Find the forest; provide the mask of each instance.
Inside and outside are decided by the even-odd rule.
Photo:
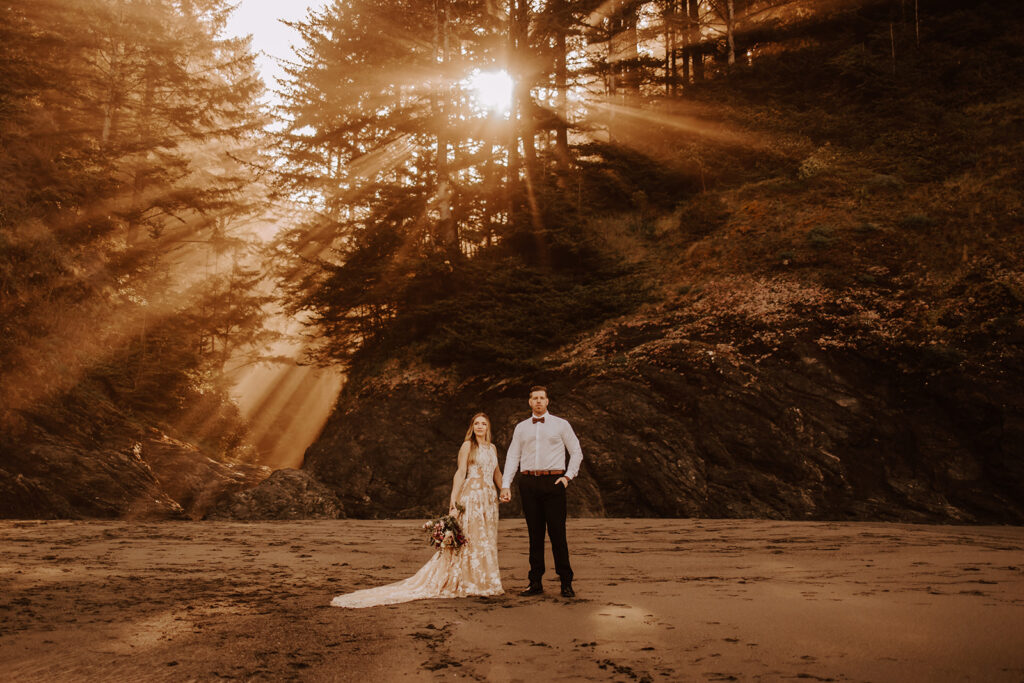
[[[576,514],[1024,522],[1024,467],[1022,187],[1024,24],[1014,1],[910,0],[333,0],[290,25],[298,39],[281,81],[263,85],[250,40],[226,35],[229,0],[9,0],[0,21],[0,517],[421,515],[442,501],[451,452],[475,409],[488,409],[505,442],[531,383],[552,386],[552,410],[578,422],[588,458]],[[331,417],[300,470],[277,474],[253,431],[276,416],[241,412],[236,387],[252,367],[274,365],[284,369],[259,394],[292,396],[278,410],[300,412],[296,374],[305,365],[329,366],[347,377]],[[436,470],[419,475],[424,456]]]

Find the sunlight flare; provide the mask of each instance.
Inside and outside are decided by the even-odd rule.
[[[503,70],[495,71],[485,71],[475,70],[465,81],[466,85],[479,108],[485,111],[500,114],[508,114],[511,108],[513,96],[514,82],[511,76]]]

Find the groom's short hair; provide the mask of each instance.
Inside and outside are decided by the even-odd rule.
[[[531,397],[534,392],[543,391],[547,397],[548,392],[547,387],[540,385],[535,385],[530,388],[529,394]]]

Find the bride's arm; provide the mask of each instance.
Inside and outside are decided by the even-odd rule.
[[[495,473],[494,477],[495,481],[495,485],[498,486],[498,490],[502,489],[502,465],[495,465]],[[495,449],[495,455],[498,456],[498,449]]]
[[[468,456],[470,448],[470,443],[466,440],[460,449],[458,456],[458,467],[453,478],[453,484],[450,502],[450,511],[454,510],[456,503],[459,499],[462,487],[465,481],[468,462]]]

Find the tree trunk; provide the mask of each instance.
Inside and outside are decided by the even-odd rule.
[[[516,207],[519,185],[519,137],[518,120],[520,113],[520,99],[519,95],[520,83],[525,77],[522,71],[517,48],[518,42],[518,3],[525,0],[510,0],[508,15],[507,71],[513,78],[513,93],[509,116],[508,135],[509,133],[506,188],[507,198],[507,211],[510,223],[513,223],[517,214]]]
[[[891,68],[893,77],[896,77],[896,49],[895,38],[894,23],[890,21],[890,27],[891,55]]]
[[[535,138],[536,133],[530,93],[530,85],[527,74],[523,74],[521,78],[516,82],[515,95],[519,117],[519,136],[522,140],[524,163],[524,173],[529,186],[537,163]],[[516,27],[516,51],[519,57],[520,64],[525,64],[529,59],[528,33],[529,11],[529,0],[515,0],[517,12]]]
[[[139,245],[143,239],[140,233],[141,226],[142,196],[145,190],[148,161],[144,155],[138,162],[133,172],[132,189],[129,211],[126,239],[129,248],[133,248]],[[138,132],[139,149],[143,150],[149,147],[151,143],[151,123],[155,93],[155,65],[148,57],[144,69],[144,91],[137,124]]]
[[[679,91],[679,67],[678,33],[673,33],[671,60],[671,95],[676,96]]]
[[[511,12],[513,57],[518,67],[514,93],[515,108],[518,115],[518,136],[513,132],[512,141],[514,147],[517,143],[517,137],[521,138],[523,147],[523,174],[536,255],[540,264],[546,267],[549,263],[548,250],[543,238],[544,227],[537,195],[536,179],[538,178],[535,139],[535,126],[530,93],[530,70],[526,67],[530,63],[529,28],[529,0],[511,0],[510,7]],[[512,126],[516,129],[516,121],[513,117]],[[510,162],[510,174],[515,172]],[[516,201],[515,194],[512,201]]]
[[[117,117],[120,109],[123,86],[122,71],[125,57],[124,53],[125,48],[121,33],[125,21],[124,12],[124,0],[119,0],[116,33],[111,39],[108,95],[105,102],[103,124],[100,137],[101,147],[107,148],[116,131]]]
[[[639,51],[639,38],[637,28],[637,3],[629,2],[621,11],[620,15],[619,48],[617,52],[617,57],[620,70],[620,82],[628,87],[629,91],[634,94],[638,92],[641,78],[638,61]]]
[[[556,117],[557,115],[555,154],[560,174],[560,182],[564,181],[565,176],[569,169],[568,124],[567,91],[566,36],[568,20],[568,10],[565,0],[554,0],[553,5],[556,21],[554,55],[554,74],[556,93]]]
[[[447,0],[435,0],[435,37],[434,42],[435,54],[439,55],[441,67],[435,102],[435,114],[437,118],[436,147],[436,166],[437,188],[435,195],[435,201],[439,216],[438,235],[441,243],[446,251],[453,254],[458,251],[458,236],[451,205],[452,192],[448,160],[449,143],[448,116],[448,105],[450,101],[450,93],[448,87],[448,73],[450,54]]]
[[[731,66],[735,64],[735,51],[734,28],[735,21],[734,0],[727,0],[726,10],[727,9],[726,25],[728,50],[728,64]]]
[[[675,0],[669,0],[665,8],[663,17],[664,33],[665,55],[664,65],[665,87],[665,96],[671,96],[674,92],[674,82],[675,78],[674,67],[675,62],[674,57],[674,22]]]
[[[692,75],[692,80],[696,82],[704,79],[703,49],[701,37],[701,30],[699,0],[687,0],[687,9],[690,22],[689,39],[689,46]]]

